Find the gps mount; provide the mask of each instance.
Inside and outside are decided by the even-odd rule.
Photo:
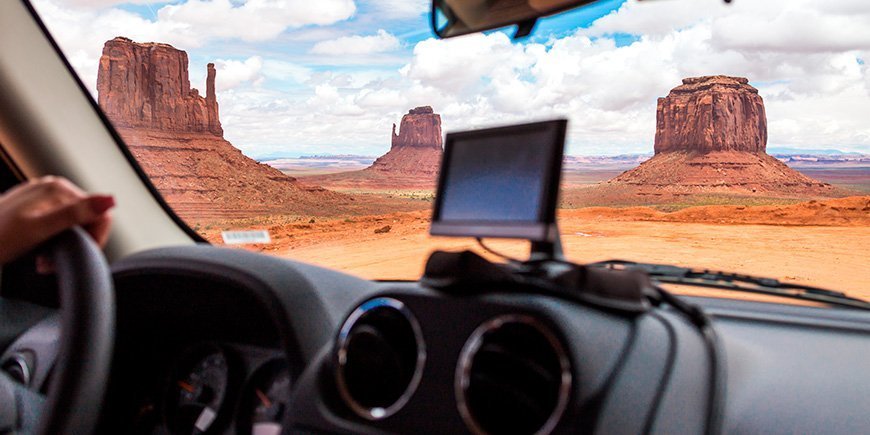
[[[421,283],[443,292],[460,295],[512,290],[538,293],[624,312],[635,313],[644,312],[650,308],[649,298],[655,293],[647,275],[636,271],[615,271],[572,264],[564,259],[556,218],[556,214],[567,121],[558,120],[447,134],[430,231],[431,235],[476,238],[483,245],[481,238],[527,239],[531,244],[529,260],[515,260],[506,264],[494,263],[471,251],[453,252],[436,251],[430,256]]]
[[[562,255],[555,213],[558,197],[567,120],[550,121],[447,134],[430,230],[431,235],[459,237],[524,239],[531,242],[530,260],[560,259]]]

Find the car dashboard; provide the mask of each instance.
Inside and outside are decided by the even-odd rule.
[[[870,316],[861,311],[706,298],[689,298],[711,316],[717,337],[713,353],[701,330],[682,313],[664,305],[633,315],[531,293],[490,291],[474,295],[445,294],[415,282],[372,282],[297,262],[232,249],[198,246],[152,250],[123,259],[114,265],[117,300],[117,330],[114,362],[99,432],[155,434],[228,433],[252,434],[523,433],[860,433],[866,429],[870,381],[865,362],[870,358]]]

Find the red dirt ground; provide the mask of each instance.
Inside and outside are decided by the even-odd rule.
[[[852,295],[870,299],[870,250],[870,195],[808,202],[783,206],[713,206],[691,207],[670,214],[646,207],[624,208],[591,208],[560,210],[559,219],[566,254],[572,261],[587,262],[616,258],[708,268],[767,276],[845,291]],[[421,276],[426,257],[434,250],[478,249],[473,240],[428,237],[429,211],[416,211],[309,221],[279,215],[212,221],[202,231],[210,241],[220,244],[220,230],[246,228],[269,229],[273,244],[244,246],[248,249],[317,264],[373,279],[415,280]],[[492,247],[521,258],[528,248],[526,243],[493,240]]]

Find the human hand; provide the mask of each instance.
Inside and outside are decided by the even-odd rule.
[[[115,204],[113,196],[87,194],[65,178],[52,176],[46,176],[20,184],[0,196],[0,266],[31,250],[41,243],[65,230],[75,226],[82,226],[101,247],[106,243],[111,222],[109,211]]]

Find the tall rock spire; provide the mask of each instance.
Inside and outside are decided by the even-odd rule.
[[[216,71],[213,63],[209,63],[207,66],[206,93],[206,99],[208,119],[208,128],[211,133],[222,136],[223,132],[219,118],[218,104],[216,99],[215,84]]]

